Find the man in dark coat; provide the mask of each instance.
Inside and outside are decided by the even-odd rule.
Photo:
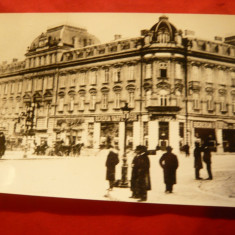
[[[178,167],[178,160],[176,155],[172,153],[172,148],[169,146],[167,146],[166,149],[167,152],[163,154],[159,161],[160,165],[163,169],[164,175],[164,183],[166,184],[166,188],[165,192],[168,193],[172,193],[173,189],[173,185],[176,184],[176,171]]]
[[[150,175],[149,173],[150,163],[148,155],[146,146],[145,146],[140,145],[136,147],[136,155],[134,159],[133,160],[133,165],[131,181],[131,190],[133,191],[133,195],[131,195],[135,198],[141,198],[137,201],[141,202],[147,200],[147,190],[151,190]]]
[[[204,150],[203,160],[206,164],[208,175],[207,181],[208,180],[212,180],[213,178],[211,170],[211,151],[209,146],[207,145],[205,145]]]
[[[108,146],[109,150],[109,152],[107,156],[106,165],[107,170],[106,173],[106,180],[110,181],[109,182],[109,190],[112,190],[114,186],[115,180],[115,168],[116,166],[119,162],[118,153],[114,150],[112,146],[110,146],[112,145]]]
[[[5,146],[5,142],[6,142],[4,133],[2,132],[0,132],[0,157],[2,157],[4,155],[6,147]]]
[[[200,146],[198,142],[195,142],[194,157],[194,161],[195,175],[195,179],[198,180],[203,179],[200,176],[200,169],[204,168],[203,167],[202,163],[201,154],[202,148],[201,150]]]

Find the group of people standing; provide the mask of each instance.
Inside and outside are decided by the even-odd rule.
[[[209,177],[205,180],[212,180],[213,178],[211,168],[211,151],[209,145],[206,144],[203,146],[201,148],[199,142],[195,142],[194,157],[195,176],[196,181],[197,180],[201,180],[202,179],[200,176],[200,171],[203,167],[202,158],[202,152],[203,154],[203,161],[205,162],[207,170],[208,176]]]
[[[149,168],[150,170],[150,161],[148,155],[147,147],[142,145],[138,145],[135,150],[135,155],[132,161],[131,183],[130,188],[132,192],[131,198],[137,199],[140,203],[147,200],[147,191],[151,190],[150,173]],[[160,166],[163,168],[164,180],[166,187],[165,193],[173,193],[173,185],[176,184],[176,171],[178,167],[178,160],[176,155],[172,153],[172,149],[169,145],[166,149],[166,153],[163,154],[159,161]],[[107,171],[106,172],[106,178],[109,182],[109,190],[113,189],[115,182],[115,168],[119,161],[118,157],[118,153],[111,149],[108,154],[106,162]]]

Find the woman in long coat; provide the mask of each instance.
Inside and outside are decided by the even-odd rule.
[[[176,184],[176,171],[178,167],[178,160],[176,155],[172,153],[171,154],[172,149],[169,145],[168,147],[166,147],[167,152],[163,154],[159,161],[160,165],[163,169],[164,177],[164,183],[166,184],[166,188],[165,192],[168,193],[172,193],[173,189],[173,185]]]
[[[112,149],[112,146],[109,146],[110,150],[107,157],[106,164],[107,171],[106,172],[106,180],[110,181],[109,182],[109,190],[112,190],[114,185],[115,179],[115,168],[116,166],[119,162],[118,154]]]
[[[201,154],[202,149],[200,147],[198,142],[195,142],[194,156],[194,160],[195,176],[196,180],[203,179],[200,176],[200,169],[204,168],[203,167],[202,163]]]

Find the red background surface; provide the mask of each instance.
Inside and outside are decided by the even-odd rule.
[[[113,235],[118,234],[207,234],[234,234],[235,208],[211,207],[185,206],[150,204],[111,202],[56,198],[52,198],[16,195],[0,194],[0,234],[7,235],[30,234],[83,234],[87,235],[92,234],[109,234]],[[58,0],[0,0],[0,13],[17,12],[134,12],[189,13],[226,14],[235,14],[235,0],[165,0],[163,1],[151,0]]]

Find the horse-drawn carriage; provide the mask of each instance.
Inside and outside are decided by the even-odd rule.
[[[57,156],[79,156],[80,154],[81,149],[83,146],[83,144],[82,143],[67,145],[65,145],[63,141],[56,141],[53,147],[48,147],[47,145],[43,144],[36,147],[35,154],[40,155]]]

